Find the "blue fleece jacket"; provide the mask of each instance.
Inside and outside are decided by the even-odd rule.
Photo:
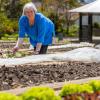
[[[26,16],[21,16],[19,20],[19,38],[24,38],[25,36],[25,34],[27,34],[29,38],[30,42],[33,46],[36,46],[37,43],[42,43],[42,45],[48,45],[52,44],[52,37],[55,36],[55,30],[53,22],[42,14],[40,13],[36,13],[35,16],[35,20],[33,25],[31,26],[30,26],[28,17]]]

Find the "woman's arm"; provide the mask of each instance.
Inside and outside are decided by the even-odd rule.
[[[17,50],[18,52],[18,50],[20,46],[21,44],[22,46],[23,41],[23,37],[24,39],[26,31],[25,28],[25,22],[26,18],[27,17],[23,16],[19,19],[19,36],[16,44],[13,49],[14,54]]]
[[[16,45],[16,47],[18,47],[23,44],[23,38],[18,38]]]

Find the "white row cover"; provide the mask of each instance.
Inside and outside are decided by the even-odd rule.
[[[100,0],[97,0],[93,2],[80,7],[70,10],[69,11],[69,12],[78,13],[92,13],[96,14],[100,13]]]
[[[76,61],[91,62],[100,62],[100,50],[98,49],[97,49],[90,47],[86,47],[82,48],[74,49],[74,50],[62,53],[52,54],[38,55],[29,56],[21,58],[14,58],[4,59],[0,58],[0,65],[17,65],[29,63],[36,63],[46,61],[65,61],[63,60],[68,61]]]

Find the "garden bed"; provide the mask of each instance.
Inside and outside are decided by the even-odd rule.
[[[30,64],[19,65],[13,66],[0,66],[0,90],[5,90],[12,89],[20,87],[24,87],[28,86],[39,85],[44,83],[48,83],[61,82],[72,80],[82,79],[90,77],[95,77],[100,76],[100,63],[88,63],[68,61],[65,61],[61,62],[46,62],[35,64],[30,63]]]

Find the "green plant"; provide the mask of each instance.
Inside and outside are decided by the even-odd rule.
[[[62,97],[73,94],[84,93],[93,93],[93,91],[92,87],[88,84],[80,84],[82,85],[76,84],[68,84],[64,86],[61,91],[59,95]]]
[[[21,98],[12,94],[8,93],[0,93],[0,100],[23,100]]]
[[[99,91],[100,91],[100,80],[93,80],[89,82],[89,84],[93,89],[94,92]]]
[[[30,89],[23,93],[21,96],[23,100],[61,100],[61,98],[60,97],[55,95],[54,91],[50,88],[46,87],[34,87]]]
[[[94,92],[92,88],[89,84],[85,83],[85,84],[80,85],[79,93],[93,93]]]
[[[19,58],[24,57],[30,55],[30,53],[29,52],[25,52],[19,51],[14,54],[9,50],[7,48],[5,53],[2,53],[2,55],[0,55],[1,58]]]
[[[96,28],[100,28],[100,24],[98,22],[94,22],[93,27]]]
[[[62,97],[72,94],[78,93],[80,88],[80,85],[76,84],[66,84],[68,85],[64,85],[59,95]]]
[[[78,28],[78,26],[77,25],[73,25],[69,27],[69,31],[68,36],[73,36],[71,37],[77,36]]]
[[[13,33],[17,32],[18,28],[18,22],[16,20],[12,20],[8,19],[6,15],[2,13],[0,13],[0,38],[7,36],[5,34],[11,35]]]

